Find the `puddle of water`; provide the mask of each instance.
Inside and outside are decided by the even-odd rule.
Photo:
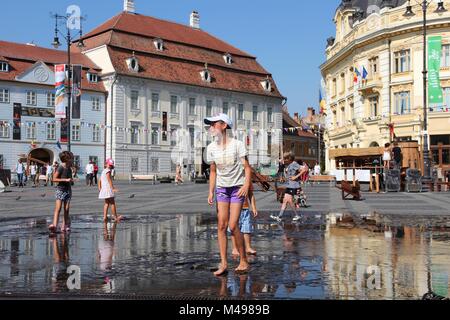
[[[210,271],[219,263],[215,217],[211,215],[156,215],[135,217],[119,224],[103,224],[98,217],[89,216],[73,217],[72,232],[49,239],[46,229],[47,221],[30,219],[3,223],[0,229],[0,294],[51,293],[69,294],[67,268],[71,265],[79,265],[81,272],[81,289],[76,293],[91,294],[126,294],[255,298],[263,299],[420,299],[431,288],[438,295],[448,297],[450,265],[450,235],[445,228],[433,231],[410,227],[389,227],[367,221],[359,225],[342,216],[310,217],[302,224],[270,224],[268,217],[263,214],[257,221],[253,243],[258,252],[257,256],[250,257],[251,271],[248,275],[237,275],[231,272],[225,277],[215,278]],[[238,262],[229,257],[230,272]]]

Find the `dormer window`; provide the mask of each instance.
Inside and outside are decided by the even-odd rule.
[[[208,69],[207,63],[206,62],[205,67],[200,73],[201,76],[203,81],[206,82],[211,82],[211,74],[209,70]]]
[[[164,45],[163,40],[158,38],[159,39],[155,39],[153,42],[156,49],[156,50],[161,51],[165,50],[164,49]]]
[[[268,77],[265,80],[261,81],[261,84],[264,90],[264,91],[269,92],[271,92],[272,88],[271,87],[271,83]]]
[[[98,81],[98,75],[94,73],[87,73],[87,77],[89,82],[92,83],[97,83]]]
[[[9,64],[5,61],[0,61],[0,72],[9,72]]]
[[[126,61],[129,71],[136,72],[140,71],[139,70],[139,61],[137,57],[136,58],[133,51],[133,56],[127,59]]]
[[[226,53],[223,57],[226,64],[232,64],[233,60],[231,55],[227,53],[227,55]]]

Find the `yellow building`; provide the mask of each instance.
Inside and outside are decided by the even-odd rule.
[[[326,84],[327,97],[326,101],[327,127],[324,138],[326,147],[327,171],[335,169],[335,161],[329,158],[329,150],[339,148],[364,148],[383,145],[393,140],[389,130],[393,126],[395,137],[401,141],[417,141],[422,147],[423,127],[423,19],[422,8],[415,1],[399,0],[343,0],[336,12],[334,19],[336,26],[336,38],[329,38],[326,50],[326,61],[321,67],[321,72]],[[450,11],[437,13],[437,2],[431,2],[427,12],[427,36],[442,36],[442,52],[440,78],[444,102],[439,108],[430,108],[428,114],[428,133],[432,159],[440,168],[448,169],[450,165]],[[408,5],[412,6],[413,16],[404,16]],[[450,9],[450,0],[446,0],[442,2],[446,9]],[[357,69],[360,76],[355,73]]]

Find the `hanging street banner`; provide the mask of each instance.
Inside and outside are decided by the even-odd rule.
[[[13,140],[21,140],[21,121],[22,107],[20,103],[14,103],[13,106]]]
[[[428,100],[430,105],[432,104],[436,106],[442,107],[443,103],[443,92],[440,83],[440,74],[439,76],[441,62],[442,36],[435,36],[433,37],[429,37],[428,42],[428,75]]]
[[[66,75],[65,70],[65,65],[55,65],[55,119],[66,119],[66,105],[67,101],[65,91],[65,79]]]
[[[61,121],[60,141],[60,142],[65,143],[69,142],[68,141],[68,129],[69,131],[68,124],[68,120],[64,118],[64,119],[59,120]]]
[[[72,102],[72,106],[71,115],[72,119],[80,119],[81,117],[81,97],[82,93],[81,88],[82,70],[82,66],[80,65],[73,65],[72,68]]]

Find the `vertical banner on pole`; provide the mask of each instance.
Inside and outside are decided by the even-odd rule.
[[[72,106],[71,115],[72,119],[80,119],[81,117],[81,97],[82,93],[81,89],[82,67],[81,65],[73,65],[72,68]]]
[[[21,117],[22,107],[20,103],[14,103],[13,106],[13,140],[21,140]]]
[[[440,83],[440,68],[441,62],[442,40],[442,36],[435,36],[433,37],[429,37],[428,42],[428,66],[429,72],[428,81],[428,101],[431,108],[443,108],[443,92]]]
[[[66,119],[66,105],[67,101],[65,93],[65,80],[66,78],[65,65],[55,65],[55,119]]]
[[[68,141],[68,129],[69,131],[68,124],[68,120],[66,119],[61,119],[61,134],[60,141],[63,143],[67,143]]]

